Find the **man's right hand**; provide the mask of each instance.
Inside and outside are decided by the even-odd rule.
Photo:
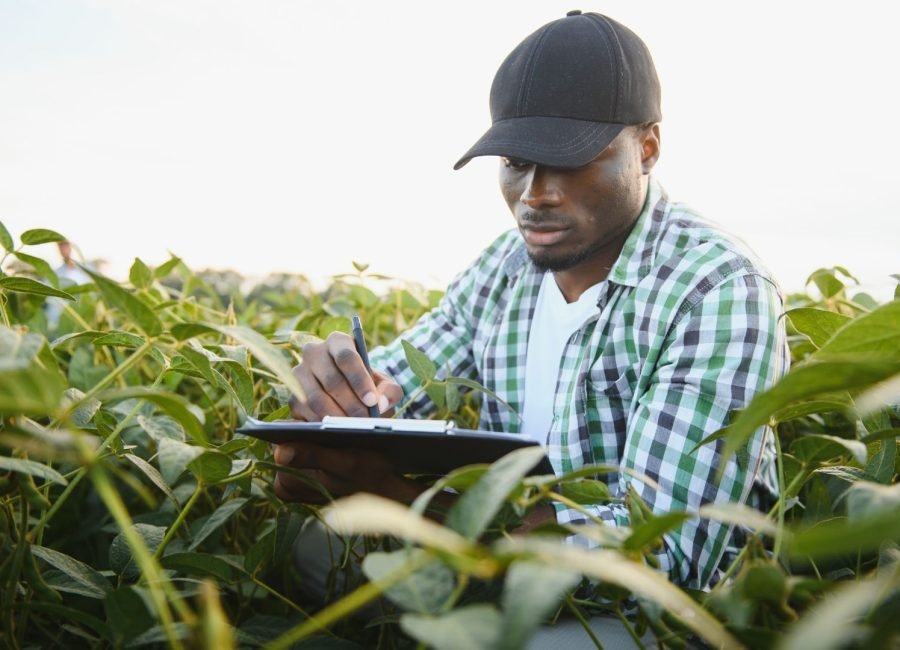
[[[400,386],[388,376],[373,370],[371,376],[367,371],[351,337],[344,333],[334,332],[323,342],[305,344],[302,349],[303,361],[293,371],[305,393],[305,400],[300,401],[292,397],[290,402],[293,418],[307,421],[320,421],[325,415],[359,417],[368,417],[368,406],[376,406],[382,415],[389,415],[393,408],[402,398],[403,392]]]

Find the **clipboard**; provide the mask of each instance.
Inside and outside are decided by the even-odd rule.
[[[288,442],[306,442],[334,448],[353,448],[382,452],[392,460],[398,472],[405,474],[432,475],[443,475],[459,467],[474,464],[492,463],[508,453],[524,447],[539,446],[538,442],[521,435],[456,428],[454,421],[374,418],[333,417],[327,415],[322,422],[307,422],[292,420],[282,420],[267,422],[249,418],[236,432],[278,444]],[[529,475],[546,475],[555,473],[545,454],[541,461],[530,471]]]

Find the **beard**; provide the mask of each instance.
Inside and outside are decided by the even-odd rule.
[[[575,267],[598,253],[603,246],[603,241],[588,244],[569,252],[553,254],[550,250],[539,253],[526,250],[529,258],[538,271],[543,272],[549,271],[554,272],[565,271]]]

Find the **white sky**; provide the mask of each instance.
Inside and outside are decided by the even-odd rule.
[[[178,0],[0,0],[0,219],[15,236],[32,227],[55,228],[73,240],[88,258],[105,257],[113,277],[124,277],[135,255],[154,266],[175,252],[194,268],[229,267],[251,276],[280,271],[304,273],[318,283],[332,274],[351,271],[351,260],[369,262],[372,270],[441,287],[512,221],[497,191],[495,159],[477,159],[457,173],[451,165],[489,125],[487,97],[493,73],[506,54],[528,33],[573,8],[602,11],[633,28],[651,47],[663,86],[663,154],[656,173],[674,199],[687,201],[749,242],[789,291],[801,289],[808,273],[821,266],[844,265],[878,292],[900,268],[900,216],[893,194],[900,141],[897,76],[900,48],[890,2],[673,2],[517,0],[445,3],[439,12],[431,3]],[[55,263],[59,255],[49,246],[37,251]]]

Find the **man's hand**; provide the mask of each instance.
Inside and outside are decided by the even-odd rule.
[[[426,487],[396,474],[389,459],[380,453],[363,450],[330,448],[307,443],[287,443],[275,446],[275,459],[277,464],[300,470],[305,478],[283,471],[277,474],[275,482],[275,492],[281,499],[313,504],[326,504],[329,500],[319,487],[323,488],[332,499],[361,492],[367,492],[410,504]]]
[[[402,387],[385,375],[375,371],[370,375],[355,348],[353,339],[346,334],[334,332],[323,342],[303,345],[303,361],[293,371],[306,395],[304,402],[291,397],[290,404],[293,418],[306,421],[320,421],[325,415],[367,417],[369,406],[377,406],[382,415],[388,415],[402,397]],[[423,490],[422,486],[397,474],[386,456],[371,451],[348,449],[334,449],[307,443],[278,444],[275,448],[276,463],[301,471],[303,477],[283,471],[276,475],[275,492],[282,499],[314,504],[329,502],[321,487],[334,499],[359,492],[367,492],[409,503]]]
[[[376,406],[381,414],[388,414],[401,399],[403,394],[401,387],[386,375],[373,370],[372,375],[367,372],[362,359],[356,351],[352,337],[335,331],[324,342],[307,344],[302,347],[303,362],[294,368],[294,373],[307,397],[301,402],[292,397],[290,402],[293,418],[308,421],[320,421],[325,415],[360,417],[368,417],[368,407]]]

